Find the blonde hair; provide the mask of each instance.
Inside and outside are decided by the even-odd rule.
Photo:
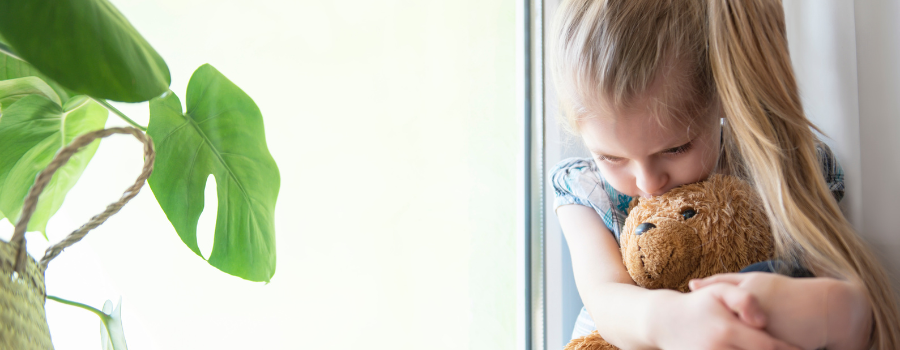
[[[885,270],[846,220],[826,184],[816,153],[815,127],[804,115],[788,52],[783,11],[779,0],[569,0],[563,2],[557,13],[550,57],[553,76],[569,129],[578,131],[578,120],[604,104],[624,105],[648,89],[668,61],[684,61],[688,77],[686,91],[702,104],[720,103],[725,117],[720,171],[738,175],[751,182],[762,199],[776,240],[776,257],[793,264],[812,268],[817,275],[837,277],[864,284],[874,316],[873,344],[879,349],[900,349],[900,312]]]

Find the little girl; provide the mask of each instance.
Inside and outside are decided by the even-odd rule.
[[[880,349],[900,349],[900,314],[885,271],[853,231],[836,204],[843,193],[842,175],[828,148],[818,143],[802,110],[788,52],[782,8],[778,0],[567,0],[558,9],[551,57],[554,79],[569,128],[582,139],[594,159],[567,159],[552,171],[558,217],[570,248],[576,283],[585,306],[577,325],[588,333],[594,325],[603,337],[620,348],[707,349],[866,349],[873,345]],[[754,185],[769,217],[776,244],[776,259],[789,270],[809,270],[815,278],[792,278],[773,273],[726,274],[692,282],[693,292],[685,294],[663,290],[646,290],[635,286],[623,265],[617,242],[631,197],[659,195],[675,187],[705,179],[714,172],[740,176]]]

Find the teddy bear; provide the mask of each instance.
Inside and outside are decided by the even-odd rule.
[[[751,264],[771,259],[774,252],[774,242],[764,210],[757,194],[748,183],[736,177],[716,174],[701,182],[680,186],[660,196],[636,199],[631,202],[628,216],[620,237],[620,248],[627,271],[638,286],[650,289],[671,289],[685,293],[689,291],[688,283],[692,279],[708,277],[716,274],[736,272]],[[573,339],[564,350],[610,350],[618,348],[606,342],[596,330],[587,336]]]

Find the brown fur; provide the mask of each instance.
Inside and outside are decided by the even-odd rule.
[[[661,196],[634,200],[620,238],[620,247],[626,268],[637,285],[649,289],[671,289],[688,293],[688,283],[691,279],[702,278],[722,273],[736,272],[753,263],[770,259],[774,251],[773,239],[760,201],[750,185],[736,177],[720,175],[714,175],[705,181],[676,188]],[[564,350],[610,350],[618,348],[605,341],[595,330],[590,335],[572,340]],[[638,235],[634,234],[635,228],[642,223],[653,223],[656,227]],[[689,208],[697,212],[692,218],[685,219],[682,213]]]

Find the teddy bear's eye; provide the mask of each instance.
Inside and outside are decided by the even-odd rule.
[[[685,219],[689,219],[696,215],[696,211],[692,208],[687,208],[683,210],[681,214],[684,218]]]

